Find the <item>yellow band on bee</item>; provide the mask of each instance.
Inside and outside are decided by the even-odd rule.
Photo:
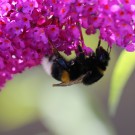
[[[61,81],[65,83],[70,82],[70,79],[69,74],[65,69],[62,73]]]
[[[98,71],[103,75],[104,74],[104,70],[98,67],[97,66]]]

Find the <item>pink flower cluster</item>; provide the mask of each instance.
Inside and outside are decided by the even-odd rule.
[[[0,88],[4,85],[7,80],[11,79],[13,74],[20,73],[26,68],[32,67],[37,65],[41,63],[41,59],[46,55],[51,55],[53,52],[53,47],[57,48],[60,51],[64,51],[68,56],[72,50],[77,50],[77,45],[82,44],[85,53],[89,53],[93,50],[85,46],[81,29],[82,28],[86,29],[86,34],[90,35],[96,33],[96,30],[99,30],[100,34],[100,38],[108,42],[108,45],[112,47],[113,43],[114,44],[123,48],[129,51],[135,51],[135,0],[0,0]]]

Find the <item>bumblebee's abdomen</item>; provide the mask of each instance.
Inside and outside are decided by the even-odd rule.
[[[83,74],[82,70],[81,72],[82,66],[77,63],[73,64],[75,65],[70,66],[70,78],[71,80],[75,80]]]
[[[86,73],[85,77],[84,77],[82,82],[84,83],[82,84],[89,85],[90,85],[96,82],[102,78],[103,77],[103,73],[98,69],[97,68],[93,69],[93,70]]]

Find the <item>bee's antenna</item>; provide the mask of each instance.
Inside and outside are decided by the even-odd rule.
[[[77,46],[80,53],[84,52],[83,51],[81,46],[79,45]]]
[[[82,62],[83,61],[85,60],[85,56],[84,51],[83,51],[81,46],[79,44],[78,47],[79,55],[77,57],[78,60]]]
[[[61,56],[57,49],[56,49],[50,40],[48,40],[50,45],[51,45],[53,51],[57,56]]]
[[[109,44],[107,47],[107,52],[109,52]]]
[[[111,51],[111,47],[108,48],[110,48],[109,53],[110,55]]]
[[[101,43],[101,39],[99,39],[98,44],[98,49],[100,47]]]

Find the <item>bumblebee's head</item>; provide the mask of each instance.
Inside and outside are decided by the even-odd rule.
[[[106,51],[103,47],[99,46],[96,50],[96,59],[99,67],[104,70],[106,69],[106,65],[107,66],[110,59],[109,52]]]

